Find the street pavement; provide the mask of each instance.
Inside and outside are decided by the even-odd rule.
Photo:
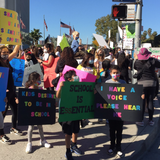
[[[36,126],[33,132],[33,143],[32,141],[33,148],[33,152],[30,154],[26,154],[25,151],[27,143],[27,126],[18,126],[18,128],[22,130],[24,134],[23,136],[18,136],[11,134],[9,134],[9,130],[11,126],[11,111],[9,110],[4,122],[5,122],[5,132],[10,139],[12,140],[13,144],[11,145],[7,145],[0,143],[0,160],[50,160],[48,159],[57,160],[65,160],[65,157],[64,157],[66,149],[65,146],[64,135],[62,132],[61,126],[57,122],[53,125],[43,125],[44,133],[46,140],[53,146],[49,149],[39,146],[39,142],[40,138]],[[160,111],[160,107],[158,99],[154,99],[155,112],[154,117],[155,125],[152,127],[148,125],[148,115],[146,112],[144,121],[146,126],[142,127],[138,127],[133,123],[125,122],[124,126],[123,135],[122,146],[122,150],[125,154],[125,157],[120,159],[133,160],[137,160],[142,159],[143,154],[147,154],[148,150],[155,140],[159,132],[160,119],[159,118]],[[78,156],[75,154],[73,154],[75,160],[114,160],[120,158],[115,155],[110,157],[107,153],[108,148],[110,143],[109,140],[109,125],[105,123],[99,124],[97,119],[92,119],[93,125],[87,125],[86,127],[82,128],[79,134],[78,141],[78,146],[84,152],[84,156]],[[56,117],[58,117],[58,113],[57,111]]]

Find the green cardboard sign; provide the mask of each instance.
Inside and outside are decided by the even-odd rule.
[[[70,44],[69,46],[68,42],[64,34],[63,37],[63,38],[61,42],[60,41],[60,46],[62,50],[62,52],[65,47],[70,47]]]
[[[130,24],[126,26],[126,30],[127,38],[135,38],[135,23],[131,24]]]
[[[59,113],[59,122],[70,121],[85,119],[89,119],[94,118],[94,93],[95,83],[87,82],[64,82],[64,86],[62,87],[60,104]]]

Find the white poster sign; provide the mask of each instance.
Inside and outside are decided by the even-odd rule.
[[[64,36],[57,36],[57,46],[60,46],[60,42],[62,41],[63,37]]]
[[[24,87],[25,85],[25,84],[28,80],[29,75],[33,72],[37,72],[40,76],[42,81],[43,77],[43,74],[39,64],[38,62],[37,64],[33,65],[30,66],[25,68],[23,78],[23,83],[22,83]]]
[[[123,33],[123,38],[122,49],[125,50],[133,50],[133,45],[134,41],[133,43],[133,38],[127,38],[126,30],[124,28]]]
[[[104,47],[105,45],[108,49],[109,47],[104,38],[103,37],[103,36],[97,34],[93,34],[93,35],[97,41],[99,45],[100,46]]]

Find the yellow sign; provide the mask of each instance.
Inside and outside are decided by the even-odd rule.
[[[20,26],[18,18],[18,13],[14,11],[3,8],[0,8],[0,44],[4,44],[17,45],[21,45],[20,32]]]
[[[97,46],[99,46],[99,45],[97,41],[98,40],[93,40],[95,41],[91,42]]]

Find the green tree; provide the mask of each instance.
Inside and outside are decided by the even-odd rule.
[[[107,15],[107,16],[102,17],[96,20],[95,27],[96,25],[96,33],[102,35],[104,37],[105,37],[106,40],[108,40],[108,31],[111,30],[111,36],[110,40],[116,43],[116,34],[118,31],[118,21],[117,21],[114,19],[113,19],[111,15]],[[121,24],[122,24],[120,21],[119,25],[121,28]]]
[[[30,45],[33,43],[33,39],[29,33],[24,33],[26,32],[21,31],[22,38],[22,42],[25,44]]]
[[[42,34],[39,29],[35,29],[35,27],[32,32],[32,29],[30,34],[34,41],[34,44],[37,45],[38,45],[38,41],[42,36]]]
[[[151,38],[152,30],[150,27],[147,32],[149,37],[150,38]]]
[[[144,31],[142,35],[141,36],[141,40],[143,41],[147,39],[147,31]]]

